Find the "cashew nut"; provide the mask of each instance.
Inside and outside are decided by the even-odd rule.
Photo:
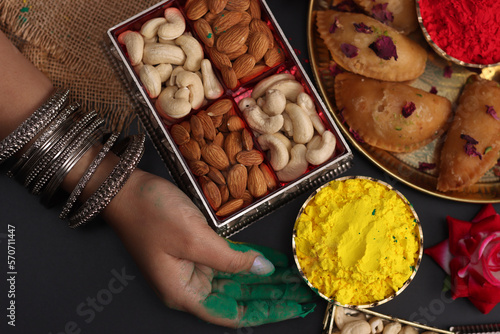
[[[272,135],[274,136],[281,140],[285,145],[286,146],[288,151],[290,152],[292,148],[293,144],[292,143],[284,134],[280,132],[277,132]]]
[[[297,103],[306,113],[310,118],[314,128],[321,136],[325,130],[325,127],[323,123],[316,110],[314,102],[310,95],[302,91],[297,97]]]
[[[287,165],[282,169],[276,173],[277,176],[280,181],[286,182],[294,180],[299,177],[304,173],[305,173],[309,165],[305,157],[307,149],[305,145],[301,144],[296,144],[291,150],[290,155],[290,159]]]
[[[156,65],[162,63],[169,63],[173,65],[183,65],[186,59],[186,56],[183,50],[179,47],[174,45],[158,43],[149,43],[144,45],[143,61],[145,64]]]
[[[208,59],[203,59],[201,62],[201,70],[205,96],[208,99],[217,99],[223,94],[224,90],[221,84],[217,78],[213,70],[211,63]]]
[[[242,99],[238,104],[239,109],[242,111],[247,108],[252,107],[256,105],[256,103],[255,99],[251,98],[252,97],[249,97]]]
[[[271,134],[263,134],[256,139],[263,150],[270,150],[270,163],[274,170],[278,171],[284,168],[288,164],[289,158],[289,154],[285,144],[279,139]]]
[[[293,136],[293,125],[289,115],[286,112],[282,114],[284,121],[283,126],[281,130],[286,133],[287,136],[292,138]]]
[[[175,69],[174,67],[170,76],[168,85],[171,86],[172,86],[176,85],[176,81],[177,75],[181,72],[185,71],[185,69],[181,66],[176,66]]]
[[[397,322],[389,322],[384,328],[382,333],[385,334],[398,334],[402,327],[401,323]]]
[[[139,75],[140,79],[144,86],[148,94],[152,98],[156,98],[161,92],[161,77],[159,72],[154,66],[150,65],[144,65],[140,70]]]
[[[335,308],[334,321],[335,325],[341,330],[345,327],[345,325],[351,322],[358,321],[362,321],[360,320],[366,321],[366,317],[363,313],[347,314],[346,312],[346,308],[341,307],[337,307]]]
[[[323,163],[329,159],[335,151],[336,143],[336,139],[333,133],[329,131],[325,131],[321,137],[321,140],[311,141],[308,145],[308,149],[306,155],[306,160],[313,165],[319,165]]]
[[[184,69],[194,72],[199,70],[201,66],[201,61],[204,55],[202,47],[200,43],[193,37],[185,34],[178,37],[175,41],[176,45],[180,46],[184,52],[186,56],[185,61],[183,65]]]
[[[134,66],[140,64],[143,58],[144,46],[144,40],[141,34],[137,32],[128,30],[122,33],[117,38],[119,43],[125,45],[131,65]]]
[[[271,85],[268,89],[275,89],[279,90],[285,95],[286,99],[291,101],[295,103],[299,94],[304,91],[304,89],[301,83],[294,79],[284,79],[286,80],[281,80],[276,82]]]
[[[164,10],[164,15],[166,22],[161,25],[158,30],[158,36],[162,39],[167,40],[171,40],[175,39],[184,33],[185,29],[185,21],[183,16],[179,9],[174,7],[170,7]]]
[[[191,104],[186,97],[181,95],[185,94],[185,90],[180,89],[176,86],[169,86],[164,89],[159,96],[157,100],[156,105],[157,109],[164,112],[168,116],[175,119],[184,117],[184,116],[188,115],[191,110]],[[175,94],[180,91],[179,95]]]
[[[166,19],[163,17],[159,17],[148,20],[141,27],[140,32],[142,36],[146,39],[150,39],[154,37],[156,37],[158,30],[159,26],[165,23]]]
[[[170,64],[163,63],[156,66],[156,68],[157,70],[160,75],[161,81],[162,83],[167,81],[170,77],[172,73],[173,69],[172,65]]]
[[[403,327],[402,328],[398,334],[418,334],[418,330],[411,326],[407,325]]]
[[[372,317],[369,321],[369,322],[371,329],[371,334],[378,334],[382,332],[384,327],[384,324],[382,319],[378,317]]]
[[[292,74],[286,73],[282,73],[278,74],[275,74],[262,80],[256,84],[252,92],[251,97],[256,100],[260,97],[265,94],[265,93],[269,88],[270,86],[279,81],[288,79],[290,80],[295,78]]]
[[[176,83],[178,87],[185,87],[189,88],[190,93],[189,100],[193,109],[197,109],[201,107],[204,101],[204,91],[203,84],[199,76],[192,72],[186,71],[182,71],[176,75]]]
[[[256,105],[245,108],[242,110],[246,120],[251,128],[259,133],[264,134],[270,134],[278,132],[282,128],[283,124],[283,115],[270,116],[265,113]]]
[[[371,330],[371,328],[369,324],[366,320],[356,320],[345,324],[340,333],[343,334],[370,334]]]
[[[271,116],[279,115],[285,110],[286,102],[286,98],[284,94],[279,90],[273,89],[268,89],[266,93],[265,99],[260,107],[265,113]]]
[[[293,140],[297,143],[305,144],[309,142],[312,138],[314,134],[314,128],[311,121],[309,117],[303,110],[303,109],[294,103],[287,103],[285,110],[292,122],[293,130]]]

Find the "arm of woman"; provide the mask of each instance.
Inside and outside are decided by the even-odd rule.
[[[257,325],[306,315],[314,308],[313,304],[301,305],[313,297],[310,291],[291,277],[291,271],[287,269],[286,257],[267,249],[233,243],[217,235],[208,225],[203,215],[187,196],[167,180],[136,168],[125,185],[104,210],[101,215],[117,233],[161,299],[170,307],[189,312],[211,323],[232,327]],[[54,88],[48,78],[20,54],[3,33],[0,33],[0,72],[2,79],[0,83],[0,140],[6,137],[52,94]],[[74,188],[100,148],[96,145],[82,157],[65,178],[62,185],[63,189],[69,192]],[[108,154],[82,193],[80,200],[85,200],[96,190],[115,165],[118,157],[112,154]]]

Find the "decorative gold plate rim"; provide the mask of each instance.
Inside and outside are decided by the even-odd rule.
[[[318,54],[321,50],[315,41],[320,38],[315,26],[315,22],[314,11],[320,9],[319,2],[325,3],[325,0],[310,0],[308,12],[307,35],[307,43],[310,63],[312,72],[320,94],[344,136],[348,139],[351,145],[353,146],[374,164],[392,177],[413,188],[426,194],[440,198],[454,201],[470,203],[500,203],[500,181],[492,182],[479,182],[469,187],[463,191],[455,191],[444,193],[436,190],[437,178],[436,176],[423,172],[401,161],[394,155],[386,151],[372,147],[366,144],[362,144],[357,141],[350,132],[348,128],[342,121],[336,109],[334,101],[328,97],[327,90],[327,85],[323,80],[321,75]],[[483,73],[492,78],[498,68],[484,68]]]

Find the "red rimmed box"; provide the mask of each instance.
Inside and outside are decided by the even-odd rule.
[[[261,14],[260,20],[267,26],[274,39],[274,47],[284,54],[270,59],[279,59],[274,63],[268,62],[263,58],[257,62],[258,70],[238,78],[236,85],[228,85],[224,79],[225,74],[215,65],[210,50],[201,40],[197,33],[194,20],[189,19],[189,9],[186,10],[186,1],[179,0],[162,2],[109,29],[107,33],[108,38],[106,46],[111,61],[137,103],[137,108],[140,119],[177,185],[190,196],[206,217],[210,225],[221,235],[228,236],[235,233],[293,199],[300,194],[312,189],[341,174],[351,167],[352,152],[300,63],[275,19],[265,1],[257,1]],[[292,181],[280,181],[272,171],[277,185],[273,188],[268,188],[264,195],[254,196],[251,201],[246,200],[244,204],[235,211],[228,214],[217,214],[220,208],[207,199],[206,178],[204,174],[195,173],[193,167],[193,159],[183,154],[182,143],[176,142],[172,133],[172,127],[191,122],[193,115],[205,115],[212,104],[222,99],[229,99],[234,104],[230,114],[244,120],[243,126],[251,135],[253,148],[263,155],[262,166],[272,167],[269,153],[261,148],[258,138],[262,134],[252,129],[246,121],[245,114],[238,106],[239,101],[252,96],[253,89],[262,81],[278,74],[285,74],[301,85],[304,92],[311,97],[317,114],[324,127],[333,134],[336,140],[334,152],[329,159],[317,165],[309,164],[305,172]],[[153,18],[162,17],[168,7],[178,8],[186,20],[186,31],[193,35],[201,44],[204,52],[204,57],[210,60],[215,74],[224,89],[221,96],[211,100],[206,100],[203,105],[184,116],[177,118],[166,117],[156,105],[157,97],[151,97],[131,63],[125,46],[118,41],[118,36],[128,30],[139,31],[144,23]],[[228,165],[227,169],[220,171],[227,178],[231,168],[240,162],[237,161]],[[204,138],[200,148],[207,144],[212,144],[212,140]],[[252,169],[251,164],[247,169],[247,174]],[[224,127],[216,133],[225,132]],[[236,58],[231,61],[233,65]],[[228,200],[232,198],[231,193]]]

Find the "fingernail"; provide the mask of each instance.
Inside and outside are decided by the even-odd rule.
[[[269,275],[273,273],[275,269],[274,265],[267,259],[260,255],[256,257],[250,270],[250,274],[251,273],[258,275]]]

